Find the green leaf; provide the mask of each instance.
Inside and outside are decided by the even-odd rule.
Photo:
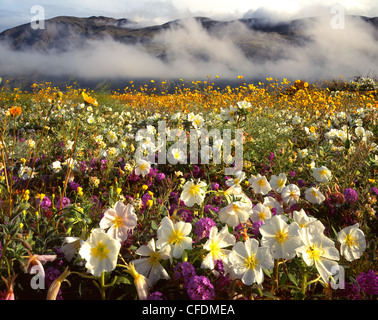
[[[120,284],[132,285],[132,283],[128,277],[124,276],[118,276],[116,282],[117,285]]]
[[[298,286],[298,282],[296,278],[293,274],[290,273],[289,272],[288,277],[292,283],[296,286]]]
[[[345,149],[349,150],[350,148],[350,140],[348,139],[346,139],[345,144],[344,142]]]

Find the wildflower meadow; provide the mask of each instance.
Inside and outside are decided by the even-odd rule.
[[[378,82],[372,79],[360,78],[350,82],[341,81],[310,83],[269,78],[257,84],[247,84],[240,75],[235,86],[221,86],[209,75],[205,81],[149,81],[138,87],[132,80],[121,90],[83,88],[76,83],[59,89],[50,83],[33,84],[30,88],[12,88],[6,79],[2,80],[0,93],[0,300],[355,300],[376,300],[378,292],[377,244],[378,150]]]

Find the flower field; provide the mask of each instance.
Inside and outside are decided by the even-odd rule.
[[[56,89],[48,83],[36,84],[26,91],[10,88],[4,79],[0,90],[0,300],[101,300],[374,300],[378,293],[377,243],[378,151],[378,109],[377,83],[370,79],[317,84],[268,78],[265,83],[247,84],[239,77],[237,86],[217,87],[217,80],[208,77],[207,81],[169,83],[153,81],[138,87],[131,81],[123,91],[91,90],[74,85]],[[237,149],[242,153],[242,161],[238,161]],[[211,132],[221,133],[211,137]]]

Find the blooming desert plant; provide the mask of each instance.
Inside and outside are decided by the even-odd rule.
[[[377,103],[375,96],[360,91],[331,93],[323,87],[295,81],[295,92],[287,94],[288,79],[280,83],[268,77],[266,85],[240,84],[235,88],[215,89],[213,85],[187,87],[183,82],[169,93],[163,83],[159,92],[131,85],[125,92],[100,92],[69,87],[61,91],[47,83],[33,85],[31,92],[0,88],[0,299],[141,299],[376,299],[377,268],[376,257],[378,223],[376,218],[378,188]],[[202,133],[231,131],[230,151],[223,142],[226,136],[197,135],[199,141],[191,141],[190,132]],[[202,161],[190,162],[191,153],[182,151],[183,142],[195,142]],[[165,149],[174,161],[159,163],[159,156]],[[243,161],[238,163],[236,155],[240,145],[243,149]],[[225,169],[232,169],[233,175],[225,176]],[[157,161],[142,160],[147,154]],[[224,162],[210,161],[221,155]],[[164,131],[158,126],[163,120]],[[236,132],[243,132],[238,140]]]

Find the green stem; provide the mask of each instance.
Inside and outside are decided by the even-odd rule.
[[[307,285],[308,285],[307,281],[308,273],[306,269],[304,273],[303,272],[302,281],[301,292],[303,296],[303,301],[305,298]]]

